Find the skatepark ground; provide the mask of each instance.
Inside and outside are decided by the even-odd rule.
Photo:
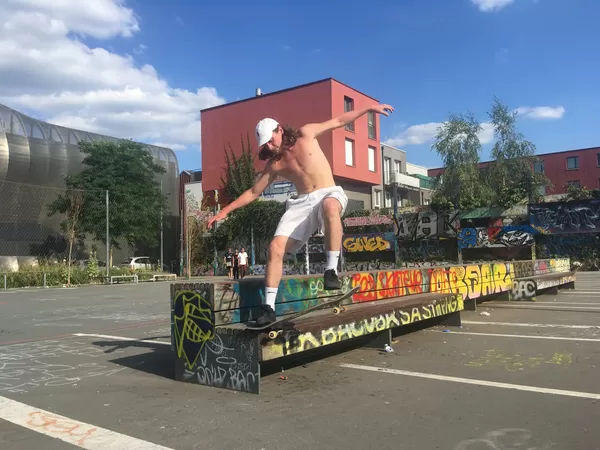
[[[392,353],[358,347],[323,359],[298,361],[296,367],[275,367],[263,378],[261,395],[244,394],[174,381],[169,321],[169,283],[86,287],[67,289],[0,291],[0,449],[7,450],[126,449],[360,449],[364,448],[477,450],[484,449],[600,449],[600,382],[600,273],[577,273],[576,290],[541,297],[534,303],[485,302],[476,312],[463,312],[463,328],[428,328],[395,337]]]

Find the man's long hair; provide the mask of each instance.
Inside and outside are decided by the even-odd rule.
[[[282,134],[282,141],[281,148],[277,151],[273,151],[264,146],[260,149],[259,156],[259,160],[267,160],[273,158],[280,159],[284,150],[287,150],[293,147],[300,136],[300,132],[298,129],[285,125],[287,126],[282,126],[283,133]]]

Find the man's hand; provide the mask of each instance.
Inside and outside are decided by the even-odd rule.
[[[370,111],[388,116],[395,110],[392,106],[387,104],[379,104],[366,108],[347,112],[337,117],[321,123],[311,123],[304,126],[300,129],[302,135],[308,138],[316,138],[325,132],[342,127],[364,115]]]
[[[391,105],[385,104],[380,104],[374,106],[370,108],[371,111],[388,116],[394,111],[394,109]]]
[[[215,222],[224,220],[227,216],[227,213],[222,210],[216,214],[216,215],[209,219],[209,220],[207,224],[207,228],[210,229]]]

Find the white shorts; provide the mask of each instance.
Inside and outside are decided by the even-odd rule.
[[[338,200],[342,208],[340,214],[343,215],[347,206],[348,199],[342,188],[338,186],[334,186],[326,188],[319,189],[308,194],[303,194],[295,198],[288,199],[286,203],[286,211],[282,217],[275,232],[275,236],[282,235],[301,242],[294,248],[289,248],[290,253],[298,249],[307,242],[316,230],[320,231],[324,230],[324,225],[322,209],[323,200],[327,198],[334,198]]]

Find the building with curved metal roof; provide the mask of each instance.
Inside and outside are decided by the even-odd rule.
[[[79,141],[106,141],[119,142],[119,138],[54,125],[28,116],[4,105],[0,104],[0,256],[35,256],[35,244],[40,244],[51,235],[60,232],[60,218],[48,218],[48,204],[56,195],[39,195],[53,188],[65,189],[64,176],[73,175],[82,170],[84,155],[79,150],[78,145]],[[179,169],[176,155],[171,149],[143,144],[146,149],[153,155],[155,162],[166,169],[166,173],[158,178],[162,185],[163,192],[168,195],[168,205],[169,211],[164,213],[168,222],[179,217],[178,195],[179,183]],[[164,251],[164,261],[175,260],[178,246],[176,226],[165,227]],[[167,228],[171,229],[168,237]]]

